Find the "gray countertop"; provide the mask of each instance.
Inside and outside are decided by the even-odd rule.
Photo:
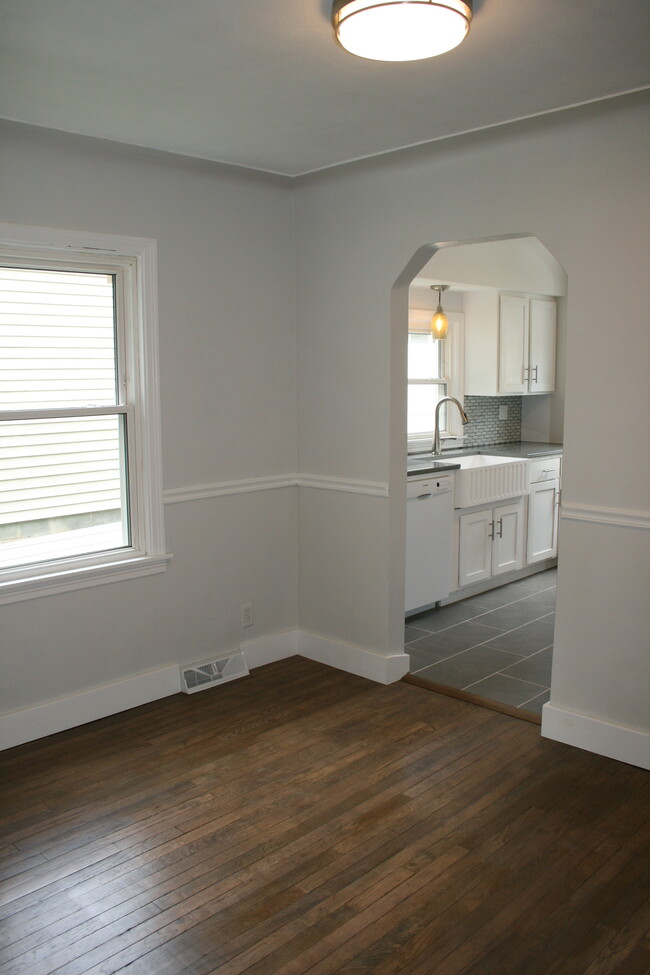
[[[520,441],[505,444],[483,445],[479,447],[457,450],[445,451],[441,457],[434,458],[430,452],[416,455],[409,455],[407,462],[407,475],[434,473],[459,469],[459,464],[454,462],[454,458],[478,454],[523,458],[533,458],[561,454],[564,446],[560,443],[546,443],[526,441]]]

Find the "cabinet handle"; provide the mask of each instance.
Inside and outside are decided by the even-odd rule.
[[[499,538],[503,538],[503,519],[501,516],[498,521],[499,528],[498,532],[498,536]]]
[[[495,528],[495,522],[491,521],[488,526],[489,532],[488,536],[490,540],[494,540],[495,536],[494,532]]]
[[[522,369],[522,384],[524,384],[529,381],[530,367],[523,366]]]
[[[431,498],[433,496],[432,493],[426,493],[420,495],[416,497],[416,500],[419,500]]]
[[[556,492],[555,504],[558,508],[559,507],[561,503],[561,489],[558,489]]]
[[[538,366],[536,365],[532,368],[534,368],[534,376],[532,381],[536,383],[538,382]]]

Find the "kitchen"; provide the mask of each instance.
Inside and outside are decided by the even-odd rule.
[[[407,545],[405,600],[405,651],[410,657],[410,680],[538,723],[550,691],[562,454],[566,272],[536,238],[521,236],[452,247],[438,251],[413,281],[409,293]],[[433,338],[432,315],[436,307],[448,321],[443,339]]]

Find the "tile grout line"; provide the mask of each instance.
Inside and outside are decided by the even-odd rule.
[[[539,693],[542,693],[549,689],[547,685],[514,677],[510,675],[506,674],[501,671],[497,671],[484,677],[470,685],[466,685],[462,690],[468,690],[476,684],[495,676],[501,676],[519,683],[531,684],[542,689]],[[537,694],[533,696],[539,696]]]
[[[523,708],[527,704],[531,703],[548,692],[550,692],[550,687],[545,687],[543,691],[519,705],[517,707]]]

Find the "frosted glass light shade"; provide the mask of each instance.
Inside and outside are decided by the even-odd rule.
[[[450,50],[460,44],[468,32],[472,14],[471,0],[334,0],[332,20],[340,44],[351,53],[364,58],[383,61],[408,61],[430,58]]]
[[[431,332],[434,339],[442,339],[446,338],[448,331],[448,320],[446,315],[439,304],[436,312],[433,316],[431,322]]]

